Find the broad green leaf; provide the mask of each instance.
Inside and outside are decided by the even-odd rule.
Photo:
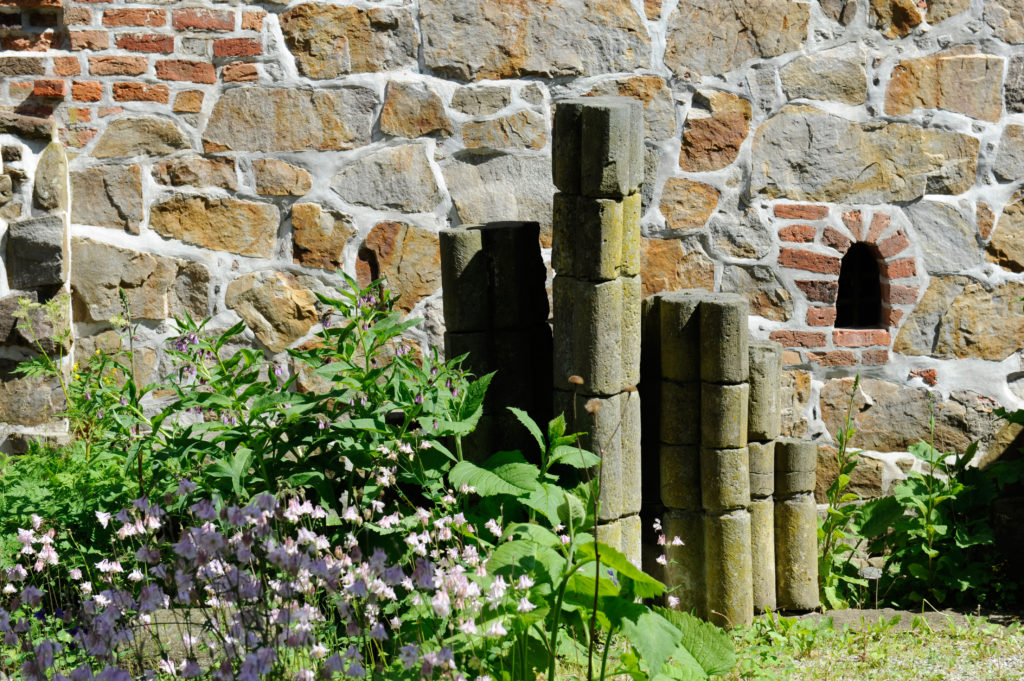
[[[552,454],[551,463],[558,463],[580,469],[588,469],[598,465],[601,459],[594,454],[577,446],[562,445],[555,448]]]
[[[539,427],[524,410],[509,406],[508,409],[530,433],[536,441],[541,452],[544,452],[546,448],[543,436]]]
[[[701,679],[706,675],[719,675],[728,673],[736,663],[735,647],[729,634],[723,630],[688,613],[655,606],[654,611],[673,624],[681,632],[681,643],[671,657],[685,667],[690,666],[691,661],[702,674]]]
[[[539,583],[544,576],[552,584],[558,583],[565,568],[565,559],[554,550],[527,539],[519,539],[502,543],[495,549],[487,563],[488,572],[495,574],[502,572],[517,575],[528,573],[533,574]]]
[[[600,564],[614,569],[622,576],[634,581],[635,595],[640,598],[650,598],[661,595],[665,590],[664,584],[643,572],[629,561],[623,554],[601,542],[597,542],[596,545],[599,552]],[[597,560],[594,543],[580,545],[576,554],[582,563],[591,562]]]
[[[639,653],[653,675],[660,672],[666,661],[677,649],[681,640],[681,632],[674,624],[652,610],[648,606],[618,597],[609,597],[602,600],[602,606],[613,627],[620,628],[629,642]]]
[[[497,455],[480,465],[466,461],[462,461],[456,464],[449,473],[449,480],[454,489],[461,489],[463,485],[475,488],[477,494],[484,497],[505,494],[517,496],[524,492],[529,492],[537,489],[540,472],[534,465],[520,461],[510,460],[510,456],[501,456]]]

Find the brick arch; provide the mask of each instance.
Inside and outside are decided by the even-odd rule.
[[[896,329],[918,298],[917,263],[909,248],[911,243],[906,230],[894,224],[890,213],[881,208],[853,209],[836,214],[829,206],[778,204],[773,210],[780,247],[778,262],[787,278],[792,280],[806,305],[806,317],[771,333],[770,337],[800,355],[802,361],[829,366],[877,365],[886,363]],[[838,282],[842,258],[854,243],[865,243],[877,260],[881,279],[882,317],[880,328],[858,329],[835,328]]]

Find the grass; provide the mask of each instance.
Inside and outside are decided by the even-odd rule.
[[[850,626],[835,625],[830,617],[805,619],[785,618],[769,615],[758,619],[753,625],[734,631],[739,664],[722,681],[1018,681],[1024,677],[1024,631],[1019,624],[1004,626],[980,618],[920,617],[905,614],[891,617],[876,617],[874,621],[864,618]]]

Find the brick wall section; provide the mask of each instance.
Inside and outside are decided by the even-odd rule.
[[[803,323],[807,331],[798,330],[800,325],[786,324],[789,329],[772,332],[771,337],[792,350],[791,359],[827,367],[883,364],[887,362],[895,328],[918,300],[919,288],[912,279],[917,275],[916,259],[906,256],[911,245],[905,230],[894,227],[890,214],[871,208],[846,210],[837,219],[828,206],[804,204],[778,204],[772,209],[778,225],[776,230],[782,243],[777,259],[779,265],[793,274],[796,286],[808,307]],[[833,326],[836,320],[836,302],[842,257],[853,244],[862,241],[869,245],[879,264],[882,301],[882,323],[888,328],[870,329],[835,329],[829,333],[822,333],[819,328]]]
[[[82,146],[96,134],[93,123],[128,101],[165,105],[168,113],[197,109],[186,102],[176,109],[174,103],[180,95],[194,98],[195,86],[210,86],[220,82],[245,82],[259,79],[258,63],[264,55],[264,9],[239,6],[196,7],[194,3],[136,3],[62,0],[0,0],[0,48],[13,55],[0,56],[0,107],[31,116],[48,117],[63,106],[75,107],[75,116],[61,116],[61,139],[70,146]]]

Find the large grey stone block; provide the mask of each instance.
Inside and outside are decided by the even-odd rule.
[[[738,510],[722,515],[705,515],[704,522],[705,552],[705,578],[707,593],[707,607],[709,619],[720,626],[737,627],[750,624],[753,619],[752,565],[751,552],[751,519],[748,510]]]
[[[702,448],[700,458],[701,498],[704,511],[717,513],[749,507],[750,501],[748,450],[744,447],[733,449],[716,449]]]
[[[450,332],[475,332],[487,330],[490,320],[490,280],[489,265],[483,249],[482,230],[457,228],[439,231],[444,316],[446,329]]]
[[[661,374],[663,378],[679,382],[700,381],[700,350],[701,346],[699,304],[703,296],[699,293],[687,291],[675,291],[657,295],[659,302]]]
[[[759,499],[751,502],[750,510],[751,516],[751,545],[753,601],[755,612],[762,613],[776,608],[776,586],[774,536],[774,503],[772,499]]]
[[[705,447],[718,448],[745,448],[747,444],[747,426],[749,385],[745,383],[723,385],[704,382],[701,388],[701,442]]]
[[[747,442],[750,471],[750,490],[752,498],[759,498],[770,497],[774,492],[774,471],[775,441],[769,442]]]
[[[40,287],[62,286],[67,277],[67,249],[64,219],[61,215],[49,215],[41,217],[25,219],[10,224],[7,233],[7,258],[6,262],[8,281],[11,289],[30,289]]]
[[[702,510],[701,498],[700,449],[694,445],[677,445],[659,444],[660,497],[662,502],[667,508],[694,511]]]
[[[816,481],[817,455],[817,447],[816,443],[794,439],[784,438],[776,441],[775,452],[775,487],[774,494],[778,499],[798,494],[813,492]]]
[[[643,145],[643,105],[637,100],[615,97],[589,97],[564,100],[556,105],[553,131],[552,154],[552,166],[555,185],[562,192],[600,198],[622,198],[636,192],[643,181],[644,150]]]
[[[700,303],[701,379],[711,383],[741,383],[748,381],[749,371],[748,332],[747,326],[749,305],[745,297],[737,294],[720,293],[704,297]]]
[[[781,415],[780,394],[782,355],[782,346],[772,342],[758,342],[749,344],[750,366],[750,396],[749,403],[748,436],[750,440],[767,441],[778,437],[781,430]]]
[[[815,499],[810,493],[789,499],[776,502],[774,511],[776,574],[776,591],[777,605],[780,610],[810,610],[819,607],[817,564],[817,520]]]
[[[661,442],[672,445],[698,445],[701,441],[701,386],[700,382],[682,383],[662,380],[660,393],[659,434]]]

